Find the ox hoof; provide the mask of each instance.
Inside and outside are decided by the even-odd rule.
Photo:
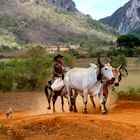
[[[102,111],[102,115],[106,115],[107,113],[107,111],[103,112]]]
[[[96,105],[93,105],[94,110],[96,107]]]
[[[77,108],[74,108],[74,112],[77,113],[78,112]]]
[[[50,108],[52,107],[47,107],[48,110],[52,109]]]
[[[70,107],[69,110],[71,112],[73,112],[73,107]]]
[[[79,111],[75,110],[73,111],[76,113]]]
[[[87,114],[87,110],[85,110],[84,109],[83,114]]]

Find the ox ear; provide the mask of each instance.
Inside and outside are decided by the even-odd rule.
[[[100,57],[98,57],[97,61],[99,65],[99,66],[103,67],[105,65],[101,62]]]
[[[128,72],[126,68],[121,68],[120,71],[122,77],[127,77],[128,76]]]
[[[98,68],[97,67],[95,64],[91,63],[90,62],[90,67],[94,68]]]

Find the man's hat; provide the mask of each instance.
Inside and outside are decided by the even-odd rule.
[[[59,54],[58,55],[54,57],[55,62],[57,59],[58,58],[63,58],[65,56],[63,56]]]

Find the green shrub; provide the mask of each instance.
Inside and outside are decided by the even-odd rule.
[[[118,47],[125,48],[132,48],[140,46],[140,39],[134,35],[133,35],[127,34],[129,35],[125,35],[119,36],[116,42],[118,46]]]
[[[3,69],[5,70],[0,70],[0,80],[1,78],[0,83],[0,90],[4,92],[9,91],[11,91],[13,87],[13,76],[12,72],[8,69]]]
[[[127,92],[121,91],[115,94],[119,95],[118,96],[118,99],[121,100],[125,100],[136,101],[140,101],[140,94],[131,94]]]
[[[129,87],[128,92],[131,94],[135,94],[137,92],[134,87]]]
[[[2,46],[0,47],[2,51],[11,51],[12,49],[8,46],[4,45],[0,45]]]
[[[69,52],[65,52],[64,55],[63,61],[65,66],[67,66],[71,68],[73,67],[73,59],[74,59],[73,55]]]
[[[0,79],[1,77],[0,86],[0,90],[5,91],[10,91],[14,88],[16,90],[28,90],[32,91],[37,89],[41,89],[44,85],[46,83],[46,79],[50,76],[50,66],[51,66],[53,61],[52,57],[48,56],[48,57],[45,56],[45,52],[44,49],[38,46],[31,46],[23,58],[17,59],[18,58],[7,61],[4,61],[0,63]]]
[[[136,89],[136,88],[130,86],[129,88],[128,86],[128,93],[131,94],[139,94],[140,93],[140,89]]]

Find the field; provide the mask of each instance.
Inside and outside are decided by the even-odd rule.
[[[107,115],[103,115],[100,113],[99,104],[98,98],[96,96],[95,100],[97,108],[93,108],[90,101],[88,103],[88,114],[82,114],[82,98],[79,96],[77,100],[78,113],[70,113],[68,109],[68,104],[65,99],[65,113],[62,113],[61,108],[61,102],[59,98],[56,104],[56,109],[57,113],[53,114],[51,109],[49,112],[47,109],[47,101],[44,92],[37,92],[31,93],[32,92],[19,93],[14,93],[0,93],[0,140],[62,140],[81,140],[79,139],[88,140],[138,140],[140,137],[140,122],[139,118],[140,114],[140,101],[119,100],[117,94],[110,94],[109,98],[107,102],[107,107],[109,111]],[[128,87],[140,88],[140,67],[134,63],[135,58],[128,58],[129,63],[128,64],[129,76],[121,81],[120,87],[115,90],[121,91],[128,90]],[[75,61],[75,66],[87,67],[90,62],[96,62],[96,59],[79,59]],[[9,119],[6,118],[5,113],[8,107],[12,107],[14,111],[13,117]]]

